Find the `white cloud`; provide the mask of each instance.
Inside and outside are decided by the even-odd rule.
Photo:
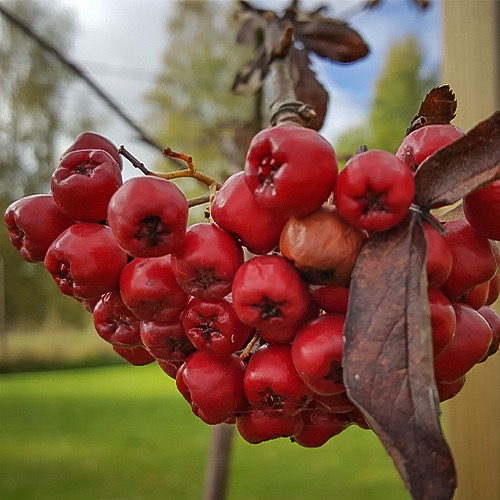
[[[325,138],[334,144],[340,135],[350,128],[363,124],[366,120],[367,112],[366,108],[359,103],[352,94],[347,93],[340,88],[330,84],[325,86],[329,94],[329,107],[321,133]]]

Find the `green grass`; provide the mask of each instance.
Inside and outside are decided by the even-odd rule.
[[[211,428],[195,417],[176,389],[174,381],[163,374],[156,364],[144,367],[120,366],[82,370],[2,375],[0,380],[0,497],[4,500],[165,500],[201,499]],[[319,449],[305,449],[284,439],[253,445],[243,442],[236,432],[233,444],[228,500],[306,499],[377,500],[400,500],[409,498],[393,465],[373,433],[351,427]]]

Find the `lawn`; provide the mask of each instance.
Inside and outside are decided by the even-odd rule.
[[[1,375],[0,382],[0,497],[4,500],[112,500],[193,500],[202,498],[203,483],[211,429],[193,416],[187,404],[177,392],[175,385],[155,364],[145,367],[119,366],[81,370]],[[256,445],[246,444],[236,433],[233,445],[228,500],[306,499],[375,500],[400,500],[409,498],[393,465],[373,433],[352,427],[319,449],[305,449],[284,439]]]

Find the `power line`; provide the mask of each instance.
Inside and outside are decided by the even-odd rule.
[[[79,78],[87,84],[91,89],[95,93],[129,126],[138,134],[141,141],[162,152],[163,148],[138,125],[113,99],[109,97],[105,91],[86,74],[83,70],[51,44],[38,35],[27,25],[7,10],[0,3],[0,13],[12,24],[40,46],[44,50],[52,55],[61,63]]]

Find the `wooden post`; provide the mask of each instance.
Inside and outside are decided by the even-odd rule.
[[[234,431],[234,425],[230,424],[220,424],[213,427],[212,434],[212,439],[207,464],[204,489],[203,500],[222,500],[226,498],[229,477],[232,443]]]
[[[458,103],[457,117],[454,123],[467,130],[500,108],[500,3],[496,0],[454,0],[442,2],[443,30],[443,57],[441,83],[450,85],[455,93]],[[444,428],[457,466],[458,486],[455,500],[500,500],[500,427],[498,423],[500,416],[500,353],[482,364],[474,367],[468,375],[464,389],[457,397],[443,404]],[[495,308],[500,313],[500,301],[496,301]]]

